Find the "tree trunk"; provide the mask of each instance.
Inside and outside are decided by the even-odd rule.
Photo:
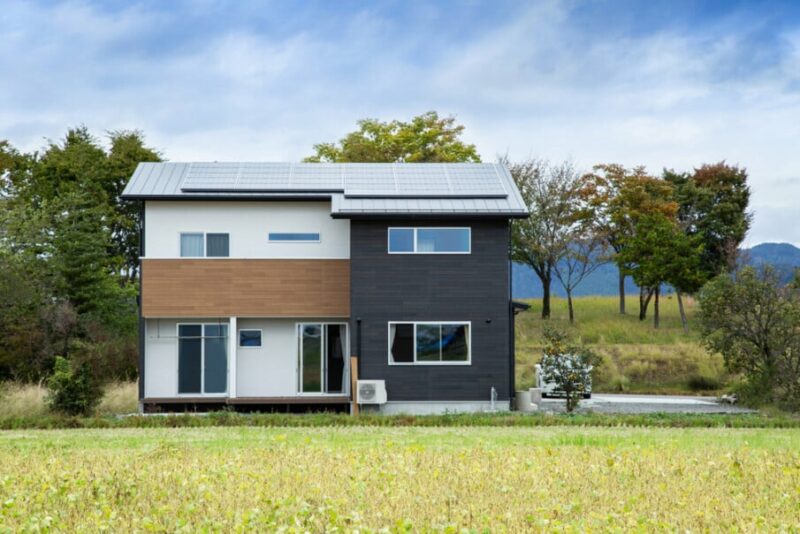
[[[654,312],[654,328],[657,329],[659,328],[659,303],[660,289],[660,285],[655,288]]]
[[[541,316],[544,320],[550,318],[551,312],[551,296],[550,292],[551,286],[551,281],[550,277],[544,277],[541,279],[543,288],[542,305],[542,311]]]
[[[681,292],[676,290],[677,302],[678,302],[680,317],[684,333],[689,334],[688,322],[686,317],[685,310],[683,305],[682,296]]]
[[[624,315],[626,313],[625,304],[625,297],[626,299],[625,290],[625,280],[626,276],[620,268],[619,273],[619,313]]]
[[[569,315],[569,320],[572,325],[574,322],[574,312],[572,295],[571,290],[567,290],[568,305]]]
[[[639,302],[640,306],[639,311],[639,320],[643,322],[646,318],[647,310],[651,299],[653,295],[653,288],[640,288]]]

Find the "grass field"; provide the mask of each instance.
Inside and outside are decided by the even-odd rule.
[[[694,319],[695,304],[690,298],[685,301],[690,328],[688,336],[682,329],[675,296],[661,298],[661,328],[654,329],[652,323],[652,303],[647,321],[638,321],[638,296],[627,298],[627,315],[619,315],[617,297],[583,297],[575,299],[576,325],[569,324],[565,299],[554,298],[552,304],[552,317],[547,323],[567,331],[593,348],[603,358],[603,364],[594,373],[595,391],[614,392],[697,394],[716,394],[725,389],[734,379],[726,372],[721,355],[710,355],[700,346],[696,323]],[[520,389],[531,387],[534,381],[534,367],[541,355],[542,330],[546,322],[540,318],[541,300],[530,300],[531,309],[517,316],[516,340],[517,382]]]
[[[462,528],[493,531],[686,530],[790,531],[800,529],[800,434],[797,430],[509,428],[271,428],[130,429],[63,431],[12,431],[0,433],[0,530],[131,531],[274,531],[280,529],[296,532],[351,531],[458,531]]]

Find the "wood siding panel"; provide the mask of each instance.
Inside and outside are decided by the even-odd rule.
[[[361,319],[361,352],[359,366],[360,379],[385,379],[389,401],[489,401],[491,388],[495,386],[500,400],[508,400],[511,394],[510,331],[509,225],[507,220],[450,219],[446,220],[399,220],[351,221],[351,332],[354,340],[358,340],[357,319]],[[393,366],[388,364],[388,321],[471,321],[472,362],[470,366],[440,365]],[[387,254],[387,228],[393,226],[467,226],[472,228],[472,254]]]
[[[236,316],[241,317],[330,317],[345,318],[350,316],[350,260],[226,259],[143,259],[141,268],[142,284],[142,313],[144,317],[163,318]]]

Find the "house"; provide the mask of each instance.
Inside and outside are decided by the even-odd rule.
[[[290,407],[300,405],[347,406],[351,399],[351,356],[355,356],[359,381],[386,391],[386,403],[372,407],[387,413],[411,413],[508,409],[514,389],[513,325],[509,253],[510,219],[528,217],[525,205],[505,166],[494,164],[164,163],[140,163],[122,196],[142,203],[139,388],[141,406],[179,409],[221,405]]]

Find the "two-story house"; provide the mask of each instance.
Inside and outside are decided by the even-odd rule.
[[[350,356],[357,356],[358,378],[384,381],[387,402],[378,407],[385,412],[428,412],[508,409],[514,386],[513,309],[510,294],[509,219],[527,216],[526,207],[505,166],[494,164],[156,163],[141,163],[132,177],[122,197],[142,203],[139,388],[140,404],[174,409],[202,405],[346,405],[350,400]]]

